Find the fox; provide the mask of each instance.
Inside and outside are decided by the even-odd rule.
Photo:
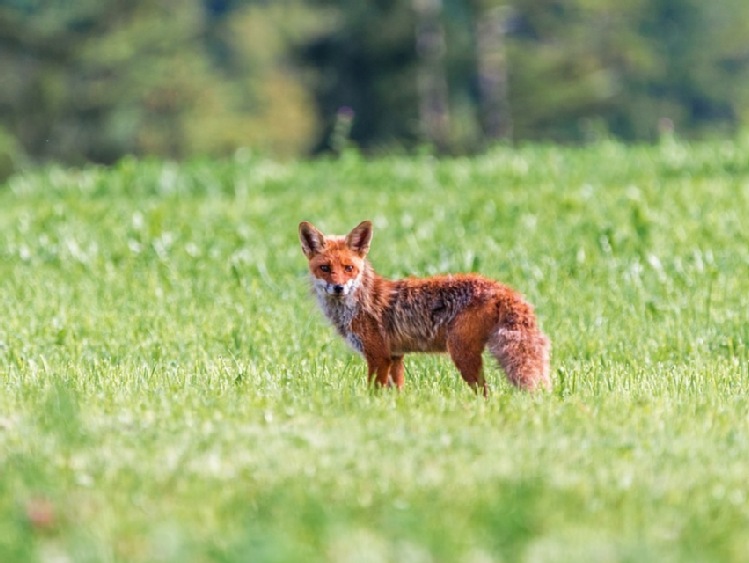
[[[372,221],[363,221],[346,235],[326,235],[309,222],[303,221],[298,225],[301,248],[308,261],[312,289],[323,313],[350,347],[365,358],[367,366],[367,381],[370,386],[403,388],[405,380],[404,355],[410,353],[448,353],[465,382],[476,392],[488,397],[489,387],[484,377],[482,353],[487,348],[498,362],[511,384],[524,391],[550,390],[550,341],[539,327],[533,308],[520,293],[501,283],[477,274],[446,274],[423,278],[411,277],[393,280],[378,275],[367,259],[373,235]]]

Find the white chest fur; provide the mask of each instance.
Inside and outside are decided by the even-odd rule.
[[[359,309],[359,305],[353,295],[337,296],[332,296],[318,287],[316,293],[318,303],[323,312],[347,343],[358,353],[363,354],[363,346],[361,340],[352,330],[352,321]]]

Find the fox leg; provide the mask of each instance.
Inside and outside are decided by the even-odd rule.
[[[477,393],[481,390],[484,396],[488,396],[488,387],[483,376],[483,365],[482,354],[486,339],[483,335],[480,326],[476,326],[473,315],[464,315],[457,318],[449,330],[447,338],[447,351],[464,380]]]
[[[403,355],[398,355],[396,356],[391,356],[390,375],[390,380],[399,390],[403,388],[404,384],[404,370]]]
[[[366,317],[360,318],[354,318],[351,329],[355,334],[359,335],[362,343],[363,353],[367,363],[368,371],[367,381],[370,386],[374,384],[384,387],[392,384],[389,376],[393,359],[386,341],[380,330],[378,323],[374,319]]]
[[[377,357],[367,356],[368,372],[368,381],[369,385],[375,383],[379,386],[385,387],[391,385],[390,375],[391,365],[393,363],[389,357]]]

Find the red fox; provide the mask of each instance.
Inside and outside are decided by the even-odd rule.
[[[512,384],[524,390],[548,389],[551,385],[549,371],[550,342],[539,328],[532,308],[519,293],[500,283],[475,274],[447,275],[391,280],[379,276],[367,260],[373,229],[371,221],[363,221],[346,236],[326,236],[307,221],[299,224],[301,247],[308,260],[314,291],[321,309],[349,345],[366,358],[369,383],[400,388],[404,385],[404,354],[414,352],[447,352],[465,381],[475,390],[488,394],[488,387],[482,374],[482,352],[486,346],[500,364]]]

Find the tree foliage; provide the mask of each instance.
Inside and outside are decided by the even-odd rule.
[[[273,16],[248,5],[224,15],[215,11],[215,2],[205,4],[191,0],[176,0],[166,3],[156,0],[88,0],[48,3],[18,0],[0,7],[0,63],[4,70],[4,86],[0,91],[0,118],[4,127],[16,137],[27,152],[39,159],[111,162],[126,154],[156,154],[177,159],[192,154],[224,154],[247,144],[282,153],[303,151],[313,123],[312,112],[307,110],[306,93],[282,64],[285,41],[281,40],[282,27],[273,24]]]
[[[749,47],[742,31],[749,22],[749,4],[736,0],[710,4],[693,0],[602,0],[518,0],[503,2],[488,0],[444,0],[441,4],[446,47],[444,69],[449,89],[453,146],[457,149],[480,146],[485,131],[480,122],[480,77],[476,35],[477,26],[499,7],[503,15],[501,73],[507,74],[507,111],[514,140],[543,139],[582,142],[592,137],[613,136],[630,140],[653,140],[666,122],[684,136],[733,132],[746,123],[749,88]],[[367,143],[387,138],[387,131],[400,129],[400,141],[414,137],[416,114],[416,54],[408,43],[418,40],[411,31],[395,35],[388,14],[407,9],[411,1],[350,2],[345,0],[327,0],[340,14],[340,26],[320,41],[335,42],[335,48],[317,51],[308,61],[314,70],[355,82],[354,86],[336,88],[341,82],[328,82],[318,90],[319,112],[330,119],[337,106],[352,105],[361,119],[358,135]],[[372,92],[366,81],[385,82],[406,98],[384,108],[362,103],[349,93],[358,86]],[[367,44],[370,37],[381,38],[388,29],[388,50],[393,53],[400,43],[400,64],[391,68],[376,63],[383,51]],[[365,72],[366,80],[357,81],[352,69],[365,70],[374,64],[381,75]],[[400,18],[414,27],[413,16]],[[342,60],[357,52],[357,61]]]
[[[342,136],[365,149],[412,147],[429,141],[446,151],[473,151],[498,138],[578,142],[603,136],[645,141],[672,127],[682,137],[734,133],[749,121],[749,45],[745,40],[749,3],[737,0],[710,3],[697,0],[212,0],[80,0],[76,2],[42,2],[38,0],[6,0],[0,3],[0,66],[3,70],[0,106],[0,161],[12,167],[24,152],[38,160],[113,162],[126,154],[174,157],[228,154],[242,146],[285,155],[336,149]]]

